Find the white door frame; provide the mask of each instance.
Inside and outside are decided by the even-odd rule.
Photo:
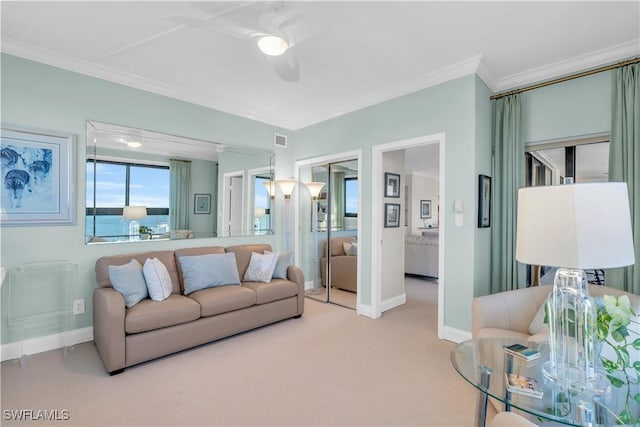
[[[246,182],[244,170],[225,173],[223,176],[222,197],[222,209],[221,213],[222,217],[222,221],[218,223],[223,225],[222,226],[220,231],[225,235],[224,233],[230,233],[229,229],[230,225],[229,219],[228,217],[230,206],[229,190],[232,178],[239,177],[242,179],[242,183],[241,206],[240,211],[242,212],[242,216],[244,217],[245,205],[245,190]],[[244,225],[244,218],[240,218],[240,224]]]
[[[382,190],[384,185],[383,154],[390,151],[412,148],[424,145],[439,143],[439,182],[440,204],[445,201],[445,132],[428,135],[372,146],[372,188],[371,207],[372,217],[371,234],[372,238],[371,259],[371,303],[372,317],[376,318],[382,315],[381,301],[382,297],[382,286],[380,282],[383,261],[382,257],[381,238],[383,226],[383,194]],[[438,266],[439,270],[438,287],[438,337],[443,339],[444,317],[444,303],[445,271],[444,267],[445,255],[445,217],[443,213],[439,219],[439,239]]]
[[[363,212],[362,199],[362,149],[356,150],[300,160],[295,162],[295,179],[299,181],[301,167],[306,167],[357,159],[358,177],[358,213]],[[295,259],[300,259],[300,237],[298,231],[300,229],[299,204],[300,199],[297,195],[299,188],[297,184],[295,191],[296,192],[294,212],[295,235],[294,240],[294,253]],[[357,300],[356,313],[366,315],[368,311],[361,306],[360,298],[361,292],[361,266],[362,258],[360,255],[357,259]],[[357,236],[361,236],[362,226],[362,215],[359,214],[357,218]]]

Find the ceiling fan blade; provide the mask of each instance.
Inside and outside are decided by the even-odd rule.
[[[228,20],[217,18],[214,20],[195,18],[184,16],[168,16],[166,19],[184,26],[215,32],[237,37],[248,39],[253,37],[262,35],[263,33],[234,23],[224,22]]]
[[[297,82],[300,76],[299,63],[294,51],[288,50],[283,55],[277,56],[265,56],[268,61],[271,65],[276,73],[282,80],[290,82]]]

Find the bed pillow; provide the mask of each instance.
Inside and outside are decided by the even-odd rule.
[[[154,301],[162,301],[168,298],[171,294],[173,288],[171,278],[167,269],[163,263],[158,259],[154,257],[146,260],[143,269],[143,273],[150,298]]]
[[[126,307],[130,308],[137,304],[148,296],[147,286],[144,278],[142,265],[137,260],[133,259],[129,263],[122,265],[110,265],[108,268],[109,277],[114,289],[123,295]]]
[[[357,242],[343,242],[343,248],[346,255],[351,256],[357,256]]]
[[[271,281],[278,259],[278,253],[269,253],[261,254],[253,252],[251,256],[250,262],[244,277],[244,281],[264,282],[266,283]]]
[[[184,286],[184,295],[203,289],[220,286],[229,285],[240,285],[239,275],[238,274],[235,254],[231,252],[223,254],[213,254],[190,256],[182,256],[178,258],[181,266]]]
[[[272,278],[281,279],[287,279],[287,268],[291,265],[292,255],[292,251],[283,251],[278,253],[277,251],[278,257],[275,269]],[[265,254],[273,253],[270,251],[264,251]]]

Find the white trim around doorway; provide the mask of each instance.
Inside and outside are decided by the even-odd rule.
[[[376,145],[372,147],[372,185],[371,210],[372,214],[371,231],[372,240],[371,257],[371,308],[370,317],[376,318],[381,316],[383,311],[389,308],[389,302],[382,302],[382,285],[380,281],[383,262],[382,257],[381,239],[383,224],[382,208],[383,204],[383,154],[386,152],[411,148],[431,144],[439,143],[439,189],[441,206],[446,200],[445,195],[445,132],[428,135]],[[444,324],[444,312],[445,262],[445,215],[441,215],[439,219],[439,256],[438,301],[438,337],[442,339],[445,335]]]

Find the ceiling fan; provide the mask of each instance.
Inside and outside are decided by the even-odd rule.
[[[250,1],[246,2],[235,3],[231,6],[222,10],[218,10],[203,18],[196,18],[185,16],[168,16],[167,19],[184,26],[210,31],[248,40],[255,42],[278,76],[285,81],[294,82],[299,80],[299,63],[294,48],[299,42],[293,35],[290,30],[291,25],[301,17],[293,10],[291,5],[285,5],[281,2],[261,2]]]

